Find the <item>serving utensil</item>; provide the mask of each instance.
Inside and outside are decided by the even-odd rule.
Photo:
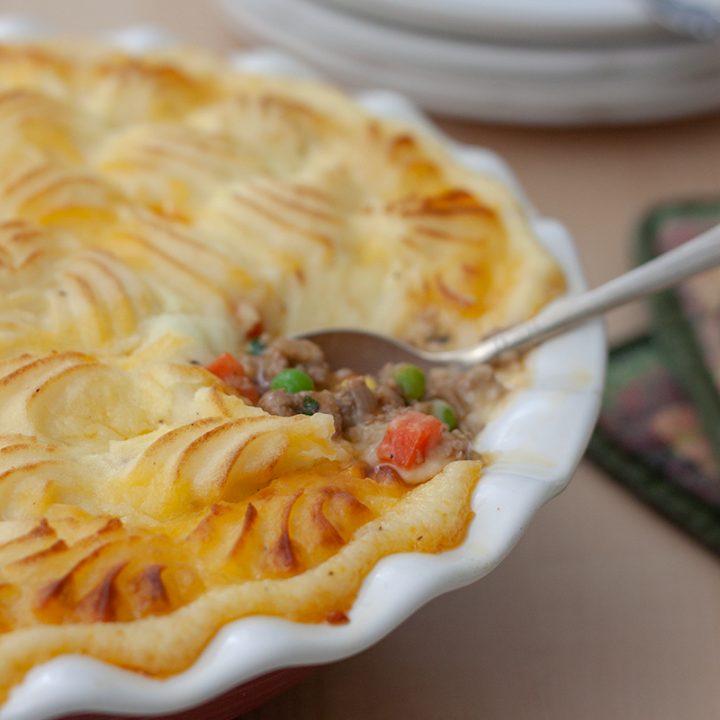
[[[592,290],[562,298],[531,319],[490,336],[471,348],[443,351],[427,351],[409,345],[399,340],[368,331],[339,328],[313,331],[300,335],[320,346],[331,366],[337,368],[350,367],[359,372],[369,373],[376,372],[387,362],[409,362],[424,368],[452,364],[462,366],[470,366],[491,361],[506,352],[530,346],[623,304],[638,299],[673,285],[693,275],[720,264],[720,224],[680,246]]]

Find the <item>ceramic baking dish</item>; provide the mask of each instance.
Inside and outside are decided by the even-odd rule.
[[[251,617],[225,625],[189,670],[165,680],[156,680],[79,656],[62,656],[32,670],[0,711],[0,720],[40,720],[91,713],[150,716],[156,714],[181,713],[178,717],[216,718],[238,716],[296,678],[300,668],[326,663],[357,653],[381,639],[431,598],[480,579],[494,568],[513,547],[538,509],[566,486],[586,446],[597,416],[605,366],[606,346],[603,325],[596,320],[544,344],[528,356],[529,384],[513,396],[475,441],[478,449],[494,458],[474,492],[472,504],[475,514],[464,542],[458,548],[437,555],[399,554],[381,560],[363,583],[346,625],[301,624],[270,617]],[[408,101],[394,94],[372,90],[356,94],[358,101],[373,115],[407,121],[440,138],[459,161],[478,172],[490,173],[511,186],[525,205],[535,233],[565,269],[571,294],[585,285],[571,238],[561,224],[537,214],[499,157],[483,149],[458,144],[442,136]],[[233,55],[228,61],[243,71],[307,76],[312,73],[289,57],[268,49]],[[174,42],[167,33],[147,28],[133,28],[115,33],[106,39],[133,52]],[[11,40],[42,34],[42,29],[24,21],[0,21],[0,39]]]

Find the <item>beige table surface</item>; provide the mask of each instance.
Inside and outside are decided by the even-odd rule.
[[[720,562],[635,500],[588,463],[582,463],[569,489],[541,512],[517,547],[496,571],[482,581],[432,602],[385,640],[359,656],[320,670],[314,677],[252,714],[254,720],[378,720],[386,718],[516,720],[704,720],[720,717]],[[641,213],[657,200],[720,194],[720,116],[654,127],[618,129],[545,130],[500,128],[475,123],[443,122],[445,129],[459,139],[485,145],[504,155],[543,214],[560,217],[575,234],[590,282],[597,284],[628,267],[628,240]],[[162,24],[187,40],[221,51],[237,45],[210,0],[0,0],[0,13],[27,14],[68,32],[90,32],[142,21]],[[614,313],[609,322],[612,337],[622,337],[643,326],[645,319],[640,306]]]

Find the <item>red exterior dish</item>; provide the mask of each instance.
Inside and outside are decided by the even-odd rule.
[[[316,668],[310,667],[280,669],[261,676],[228,691],[202,705],[174,714],[160,716],[169,720],[231,720],[258,707],[273,697],[288,689],[308,676]],[[93,714],[66,716],[63,720],[137,720],[140,716]]]

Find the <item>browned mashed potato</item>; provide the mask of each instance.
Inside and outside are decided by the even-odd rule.
[[[446,458],[415,486],[361,458],[351,437],[338,434],[333,413],[271,415],[204,368],[223,352],[240,353],[260,321],[274,336],[332,324],[365,326],[427,345],[459,346],[529,316],[563,289],[562,274],[534,238],[514,196],[495,180],[465,171],[434,142],[404,127],[370,118],[353,101],[320,84],[233,74],[213,59],[188,51],[140,57],[69,43],[0,47],[0,594],[0,698],[34,665],[62,653],[79,652],[158,677],[185,669],[225,622],[257,612],[310,622],[343,621],[366,574],[382,556],[401,551],[438,552],[461,541],[470,517],[469,497],[482,469],[469,447]]]

